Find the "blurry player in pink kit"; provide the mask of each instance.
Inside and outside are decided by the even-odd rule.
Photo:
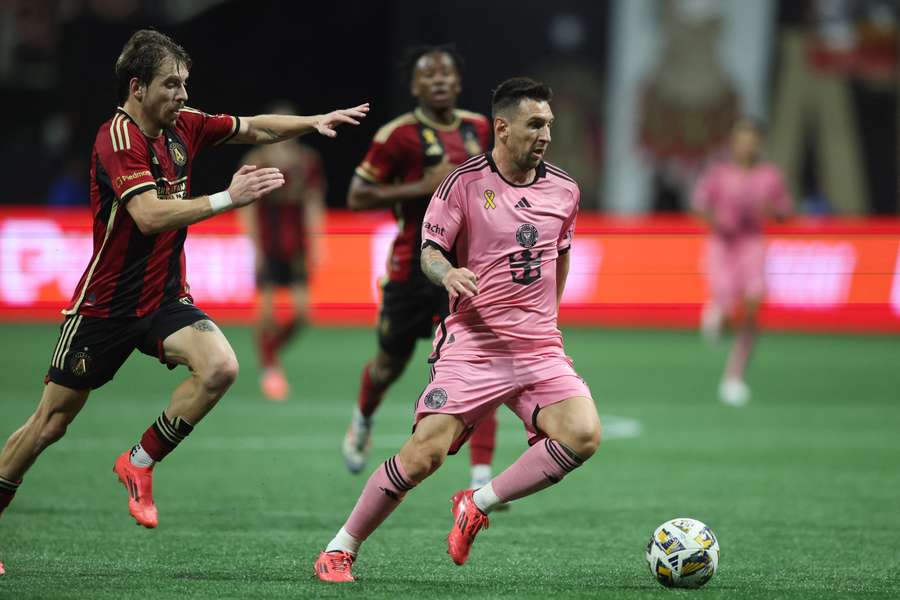
[[[790,215],[792,202],[779,167],[761,159],[762,136],[759,125],[749,119],[741,119],[734,125],[731,142],[732,160],[712,165],[701,178],[694,192],[693,207],[710,225],[707,260],[711,299],[703,311],[702,328],[707,337],[716,339],[725,318],[734,318],[736,336],[719,389],[720,400],[729,405],[741,406],[749,402],[750,392],[743,378],[756,338],[758,310],[765,292],[765,241],[762,227],[767,218],[785,219]]]
[[[447,551],[458,566],[465,562],[477,532],[488,527],[488,513],[502,503],[524,497],[557,483],[595,453],[600,443],[601,425],[591,393],[565,353],[556,318],[569,267],[569,254],[580,195],[578,185],[565,172],[543,160],[551,140],[551,92],[548,86],[523,77],[504,81],[494,92],[492,107],[495,148],[470,159],[451,172],[434,193],[423,223],[422,272],[435,284],[447,289],[451,311],[436,333],[431,357],[432,377],[416,403],[414,432],[399,453],[375,469],[348,519],[316,561],[315,571],[320,580],[333,582],[354,581],[351,569],[361,544],[393,511],[408,492],[439,468],[448,454],[456,453],[481,420],[503,403],[520,417],[528,433],[530,447],[513,464],[481,488],[458,491],[451,499],[452,522]]]

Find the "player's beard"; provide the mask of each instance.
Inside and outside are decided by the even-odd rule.
[[[180,111],[180,107],[176,106],[174,107],[168,106],[164,108],[161,121],[168,127],[174,126],[177,121]]]
[[[519,165],[522,170],[527,171],[536,168],[540,163],[546,153],[546,146],[543,151],[544,152],[536,153],[535,147],[530,147],[527,151],[521,158]]]
[[[535,162],[531,157],[530,153],[519,160],[515,162],[517,170],[524,174],[536,168],[538,162]]]

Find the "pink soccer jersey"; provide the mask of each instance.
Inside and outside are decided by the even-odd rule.
[[[765,244],[762,234],[762,226],[767,216],[787,216],[791,210],[791,200],[779,170],[773,163],[760,163],[749,169],[745,169],[733,163],[720,163],[710,168],[698,183],[693,200],[694,208],[709,215],[712,229],[707,249],[707,273],[713,302],[728,313],[743,299],[760,300],[765,291]]]
[[[456,256],[456,265],[468,268],[478,277],[479,294],[472,298],[459,297],[451,301],[450,314],[436,331],[432,362],[443,356],[462,358],[520,355],[564,355],[561,335],[557,325],[557,295],[556,258],[570,249],[580,195],[576,182],[560,169],[543,161],[537,168],[535,179],[528,185],[516,185],[503,180],[490,154],[486,153],[464,163],[448,176],[433,195],[423,222],[423,244],[436,246]]]
[[[773,163],[761,162],[748,170],[734,163],[724,162],[713,166],[703,175],[695,189],[693,204],[695,210],[710,215],[714,233],[728,237],[760,234],[766,216],[787,216],[791,209],[791,200],[780,171]]]

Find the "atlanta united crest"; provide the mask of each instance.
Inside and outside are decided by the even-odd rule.
[[[531,248],[535,246],[538,240],[538,232],[535,226],[531,224],[520,225],[516,233],[516,240],[523,248]]]
[[[427,408],[434,410],[442,408],[447,403],[448,396],[445,390],[441,388],[434,388],[425,396],[424,403]]]
[[[69,361],[70,370],[76,377],[84,377],[90,370],[92,361],[91,357],[87,352],[79,351],[72,355]]]
[[[172,141],[169,145],[169,151],[172,158],[175,163],[179,166],[184,166],[187,160],[187,156],[185,148],[178,142]]]

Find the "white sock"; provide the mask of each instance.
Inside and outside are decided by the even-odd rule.
[[[354,409],[352,420],[353,425],[357,430],[366,429],[370,429],[372,425],[372,417],[364,417],[357,406]]]
[[[487,484],[492,479],[491,465],[483,464],[475,464],[471,466],[471,488],[477,489]]]
[[[130,461],[132,465],[144,468],[152,466],[155,464],[154,460],[143,448],[140,443],[132,448],[130,455]]]
[[[504,502],[495,494],[493,487],[492,482],[489,483],[475,491],[473,495],[473,499],[475,504],[483,513],[487,514],[497,506]]]
[[[355,556],[358,552],[361,542],[351,535],[342,527],[337,533],[330,543],[326,547],[325,552],[340,551],[349,552]]]

